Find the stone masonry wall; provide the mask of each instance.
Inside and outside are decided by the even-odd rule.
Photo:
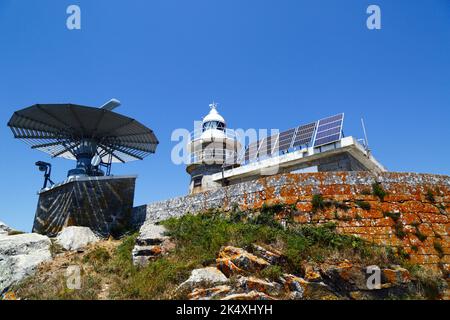
[[[329,222],[337,223],[337,232],[355,235],[375,243],[400,247],[410,255],[411,262],[440,268],[449,271],[450,263],[450,228],[448,211],[450,211],[450,176],[438,175],[388,172],[375,175],[368,172],[321,172],[320,173],[286,174],[267,177],[198,194],[176,198],[135,208],[134,213],[135,224],[142,224],[144,220],[155,222],[213,208],[228,210],[236,203],[242,209],[258,209],[264,204],[284,203],[296,205],[297,211],[294,216],[294,220],[299,223],[319,224]],[[322,194],[325,201],[332,200],[345,206],[331,206],[327,209],[314,211],[312,205],[312,199],[314,194]],[[371,194],[373,182],[379,182],[388,195],[382,200]],[[370,209],[361,205],[361,201],[370,204]],[[426,195],[431,191],[434,199]]]

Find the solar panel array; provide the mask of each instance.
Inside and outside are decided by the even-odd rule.
[[[294,150],[304,147],[318,147],[338,141],[342,138],[342,130],[344,114],[338,114],[324,119],[284,131],[280,133],[251,143],[245,148],[241,158],[245,164],[267,156],[275,156],[281,153],[286,153],[290,150]]]

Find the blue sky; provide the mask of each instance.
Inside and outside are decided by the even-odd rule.
[[[6,124],[14,111],[38,103],[74,103],[98,106],[113,97],[120,99],[123,105],[117,111],[138,119],[153,129],[161,142],[156,154],[141,161],[113,167],[113,174],[138,174],[135,205],[186,194],[189,180],[184,167],[171,164],[170,153],[175,143],[169,139],[175,128],[192,128],[194,122],[208,112],[208,104],[214,100],[220,103],[219,109],[232,128],[287,128],[340,112],[346,112],[345,134],[361,137],[360,116],[365,118],[371,146],[377,159],[392,171],[450,174],[450,125],[450,0],[411,1],[317,0],[134,0],[130,1],[92,0],[77,1],[53,0],[28,1],[22,0],[0,0],[0,129],[2,181],[0,188],[0,219],[13,227],[27,231],[31,229],[37,202],[37,191],[42,185],[42,176],[33,165],[36,160],[52,161],[54,168],[53,180],[62,180],[74,163],[63,159],[54,159],[15,140]],[[371,4],[379,4],[382,14],[382,30],[369,31],[366,27],[366,8]],[[69,31],[66,27],[66,9],[71,3],[81,6],[82,30]]]

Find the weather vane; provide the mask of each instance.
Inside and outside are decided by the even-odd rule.
[[[209,107],[212,109],[217,109],[218,103],[217,104],[214,100],[210,105],[209,103]]]

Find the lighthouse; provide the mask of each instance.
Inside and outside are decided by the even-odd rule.
[[[191,133],[187,148],[190,154],[189,158],[189,162],[186,169],[191,178],[189,189],[189,193],[193,194],[221,186],[208,177],[212,175],[221,172],[226,168],[231,168],[239,166],[237,159],[237,155],[241,147],[234,130],[228,129],[225,119],[219,113],[217,109],[217,103],[214,102],[209,105],[210,109],[209,113],[203,118],[201,128]]]

